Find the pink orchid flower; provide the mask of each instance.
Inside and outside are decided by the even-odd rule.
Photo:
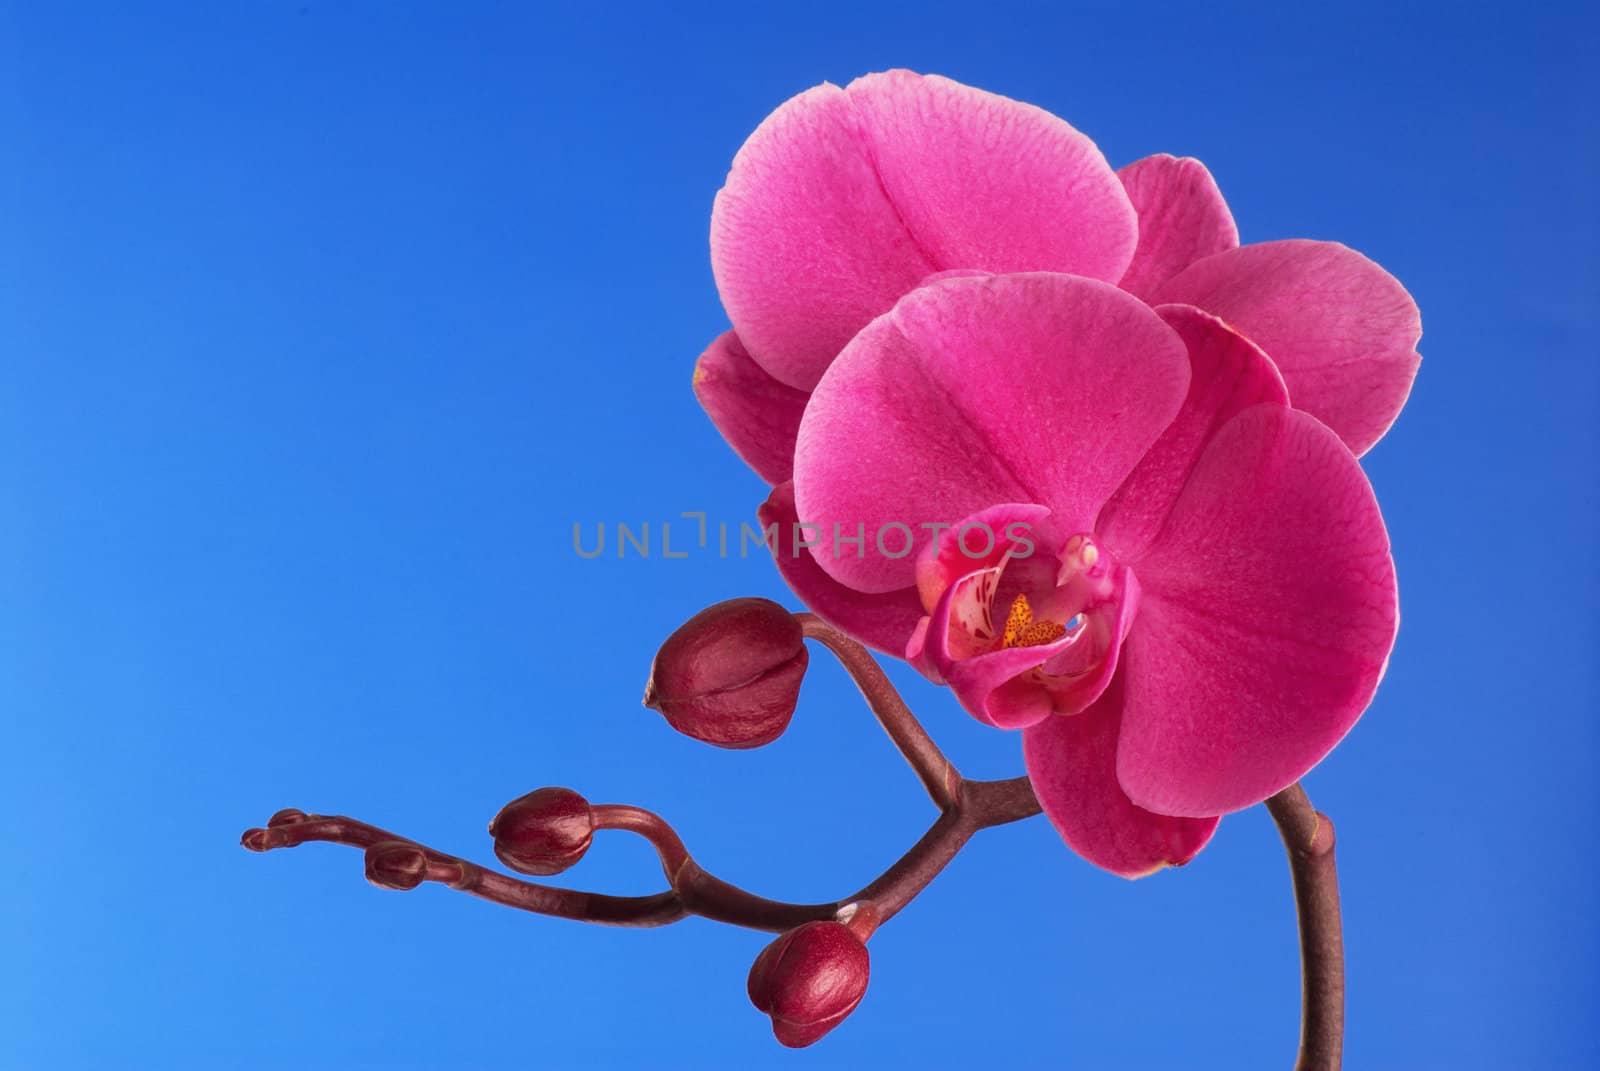
[[[892,70],[859,78],[843,89],[826,83],[787,101],[763,122],[740,150],[712,211],[711,252],[716,281],[733,328],[713,342],[696,365],[695,392],[719,430],[745,461],[772,485],[790,479],[796,435],[807,398],[839,351],[868,323],[930,276],[956,269],[1001,274],[1052,270],[1113,283],[1152,304],[1185,302],[1220,317],[1267,353],[1280,370],[1292,404],[1318,417],[1360,455],[1384,434],[1406,401],[1419,361],[1420,318],[1406,290],[1378,265],[1342,245],[1301,239],[1240,246],[1233,219],[1210,173],[1198,161],[1157,154],[1114,172],[1089,137],[1041,109],[937,77]]]
[[[994,726],[1023,729],[1026,763],[1039,800],[1066,842],[1097,865],[1129,877],[1188,860],[1208,841],[1220,815],[1252,805],[1294,783],[1344,736],[1372,699],[1398,627],[1395,575],[1380,510],[1353,451],[1318,418],[1291,407],[1282,369],[1237,328],[1190,304],[1150,305],[1108,283],[1063,273],[943,278],[912,291],[853,338],[819,378],[799,425],[793,480],[775,489],[762,520],[780,526],[776,558],[789,584],[818,613],[949,685],[969,713]]]

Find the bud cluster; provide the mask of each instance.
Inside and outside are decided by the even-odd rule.
[[[866,943],[878,924],[917,894],[969,836],[972,828],[941,822],[898,863],[851,899],[827,905],[793,904],[755,896],[702,870],[668,822],[649,810],[625,804],[593,804],[570,788],[539,788],[505,804],[488,824],[495,856],[511,871],[543,877],[563,873],[584,858],[598,829],[627,831],[649,841],[659,857],[669,888],[646,896],[620,896],[540,884],[477,865],[352,818],[285,809],[240,838],[244,848],[260,852],[321,840],[363,849],[366,878],[381,889],[410,890],[430,882],[533,913],[614,925],[659,927],[693,915],[778,934],[754,959],[746,986],[751,1003],[770,1019],[775,1038],[786,1047],[806,1047],[820,1040],[853,1013],[865,995],[871,969]],[[927,737],[869,654],[811,616],[792,614],[767,599],[747,598],[720,603],[693,617],[667,639],[654,660],[644,700],[681,733],[721,747],[750,749],[776,740],[792,718],[809,660],[805,640],[813,636],[838,658],[934,799],[947,812],[967,805],[974,829],[1035,815],[1039,807],[1025,781],[966,783]]]

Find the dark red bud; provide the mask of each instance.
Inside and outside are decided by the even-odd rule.
[[[754,748],[771,742],[784,732],[793,714],[808,660],[800,623],[780,605],[761,598],[741,598],[719,603],[695,615],[668,638],[656,655],[644,698],[645,705],[662,713],[675,729],[704,742],[727,748]]]
[[[539,789],[507,804],[490,823],[489,832],[495,838],[494,853],[508,867],[527,874],[548,876],[560,873],[579,861],[590,846],[595,826],[590,806],[584,797],[567,788],[549,787]]]
[[[398,890],[413,890],[424,880],[428,866],[427,853],[417,845],[396,841],[384,841],[369,847],[364,855],[367,880],[376,886]]]
[[[845,1019],[862,1000],[869,980],[869,956],[865,945],[845,924],[833,921],[809,922],[777,938],[760,953],[749,974],[748,993],[755,1008],[771,1016],[775,1038],[786,1047],[798,1048],[813,1044]]]

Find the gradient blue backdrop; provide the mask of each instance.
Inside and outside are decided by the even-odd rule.
[[[1596,20],[1592,5],[1234,7],[1205,4],[854,7],[407,5],[308,3],[6,6],[0,17],[0,778],[0,1061],[19,1068],[689,1067],[1286,1068],[1297,1034],[1297,960],[1286,866],[1261,809],[1230,818],[1194,865],[1131,884],[1080,863],[1040,820],[985,835],[873,945],[873,984],[860,1013],[813,1051],[780,1051],[742,989],[762,936],[693,921],[655,932],[614,931],[522,916],[433,887],[406,896],[367,887],[356,852],[321,845],[260,858],[236,847],[239,833],[284,805],[359,815],[462,853],[486,857],[485,821],[504,800],[545,783],[660,809],[710,868],[764,893],[821,900],[858,886],[906,847],[934,815],[839,671],[818,657],[791,734],[760,753],[716,752],[675,736],[637,702],[654,645],[698,606],[737,593],[786,597],[766,560],[576,560],[571,523],[747,519],[764,489],[723,447],[688,390],[692,359],[725,324],[707,264],[707,212],[733,152],[768,110],[804,87],[898,64],[945,74],[1051,108],[1096,138],[1115,164],[1161,149],[1202,156],[1228,195],[1247,241],[1301,235],[1347,241],[1398,274],[1424,309],[1424,363],[1409,408],[1367,462],[1395,539],[1405,621],[1375,706],[1307,786],[1338,823],[1349,953],[1352,1068],[1580,1068],[1596,1061],[1596,556]],[[941,693],[900,673],[935,734],[972,775],[1016,773],[1017,740],[970,723]],[[660,885],[648,851],[613,834],[569,877],[587,887],[642,893]]]

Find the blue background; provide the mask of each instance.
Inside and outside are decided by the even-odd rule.
[[[724,325],[705,253],[709,206],[734,151],[767,111],[806,86],[895,65],[939,72],[1055,110],[1095,138],[1115,165],[1157,150],[1200,155],[1215,172],[1249,241],[1300,235],[1347,241],[1398,274],[1423,308],[1425,361],[1409,408],[1367,461],[1394,536],[1405,618],[1390,672],[1370,713],[1306,785],[1338,826],[1349,951],[1349,1063],[1356,1068],[1594,1067],[1596,987],[1596,85],[1593,5],[1228,7],[1211,4],[880,7],[396,5],[309,3],[5,6],[0,28],[0,767],[0,1061],[15,1067],[1036,1067],[1288,1067],[1297,1036],[1297,957],[1286,865],[1261,808],[1230,818],[1192,866],[1131,884],[1079,862],[1040,819],[981,836],[913,907],[874,938],[872,987],[859,1013],[812,1051],[781,1051],[742,991],[762,936],[693,920],[660,931],[619,931],[522,916],[432,886],[404,896],[367,887],[357,852],[320,845],[261,857],[239,849],[237,835],[283,805],[361,816],[461,854],[488,857],[484,824],[503,801],[545,783],[661,810],[710,869],[758,891],[799,900],[840,896],[880,870],[931,822],[933,810],[837,669],[818,656],[791,734],[761,753],[721,753],[675,736],[638,701],[654,645],[699,606],[736,593],[787,597],[765,559],[577,560],[570,525],[668,520],[697,508],[732,525],[749,518],[764,489],[722,446],[688,389],[693,358]],[[1017,739],[971,723],[943,694],[902,672],[909,696],[953,758],[975,777],[1018,772]],[[610,892],[653,892],[661,877],[643,845],[613,833],[568,878]]]

